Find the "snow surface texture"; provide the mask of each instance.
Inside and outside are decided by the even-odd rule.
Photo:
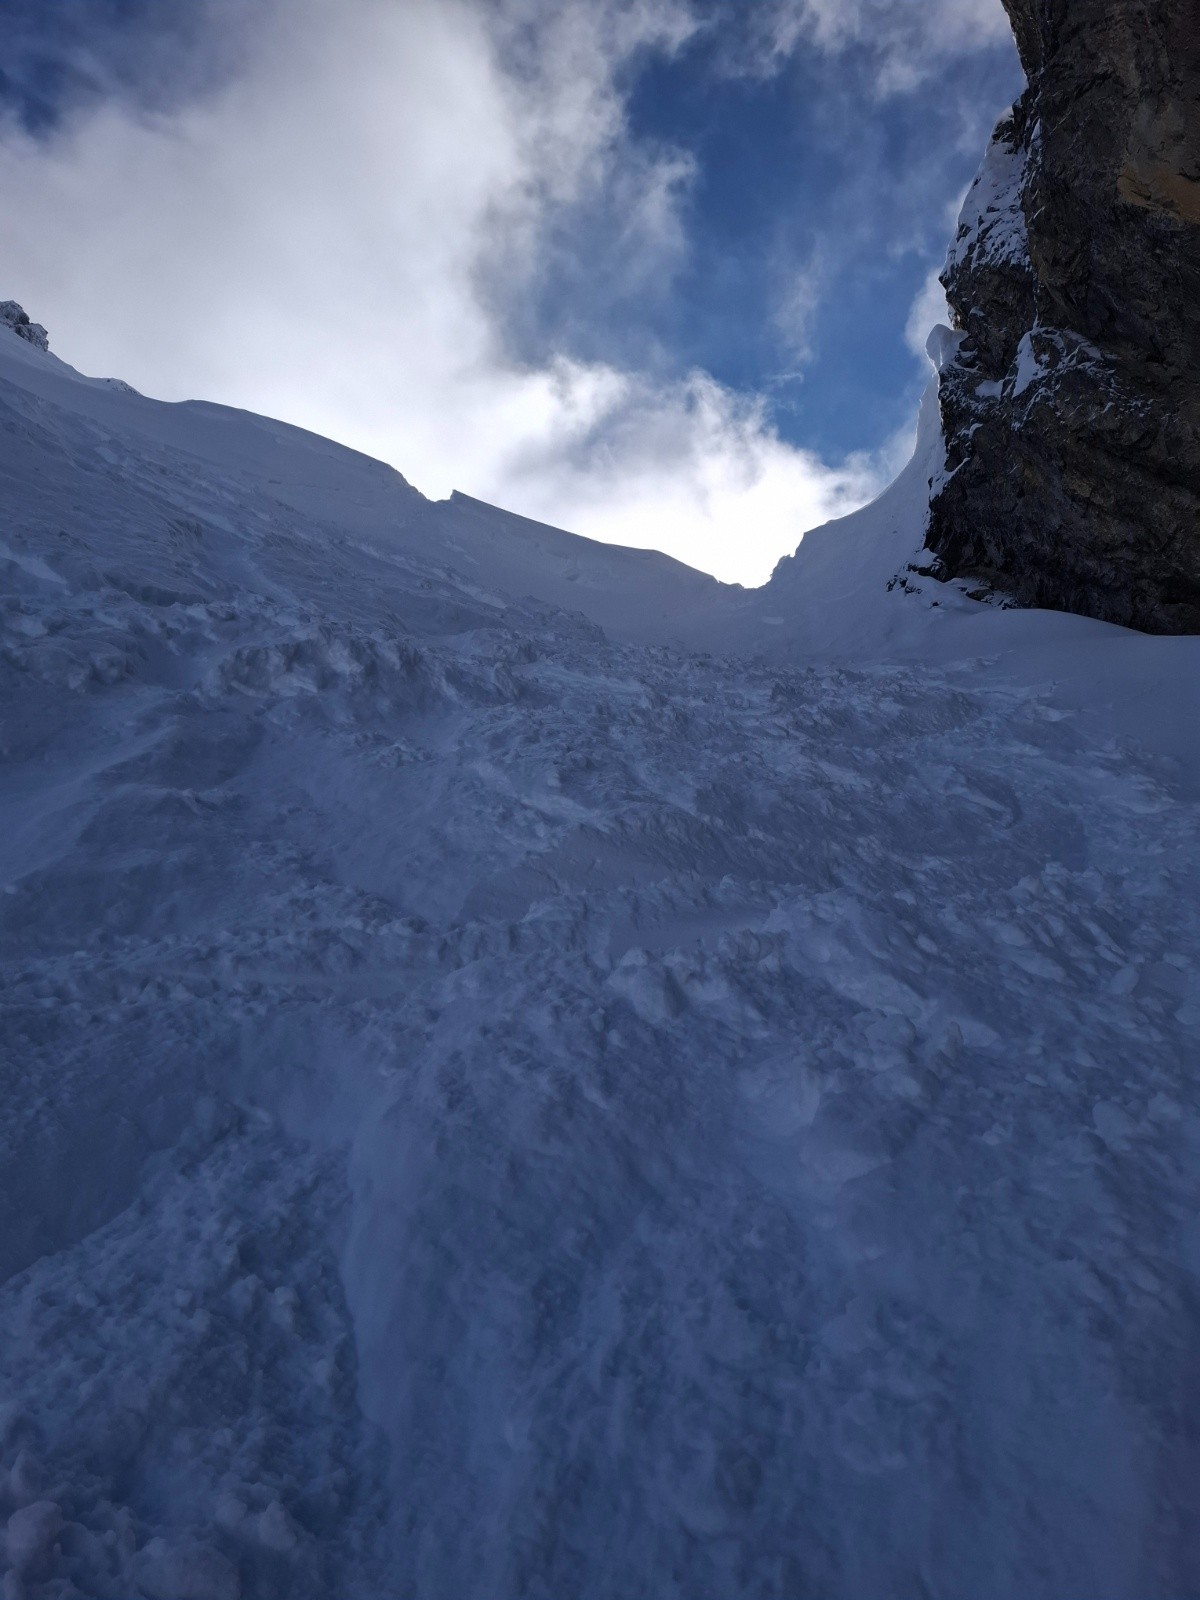
[[[873,508],[809,538],[764,591],[727,590],[667,559],[590,544],[461,499],[431,507],[391,471],[305,433],[209,405],[164,406],[87,378],[0,328],[0,859],[5,1117],[0,1132],[0,1547],[5,1600],[317,1600],[739,1600],[901,1596],[1097,1600],[1200,1594],[1200,1423],[1195,1372],[1200,1175],[1197,641],[1143,638],[1078,618],[986,608],[908,573],[938,452],[928,422],[915,464]]]

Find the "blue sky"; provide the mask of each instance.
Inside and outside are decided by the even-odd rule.
[[[199,394],[287,417],[387,458],[428,494],[457,488],[598,537],[659,546],[723,576],[758,583],[807,527],[860,503],[898,466],[927,372],[917,351],[937,301],[929,288],[992,124],[1022,87],[1000,0],[356,0],[10,0],[0,102],[0,295],[22,299],[65,358],[170,399]]]

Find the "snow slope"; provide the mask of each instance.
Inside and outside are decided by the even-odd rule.
[[[763,591],[729,591],[667,559],[593,545],[461,499],[431,507],[387,468],[282,425],[209,406],[166,407],[76,374],[0,327],[0,969],[5,1117],[0,1130],[0,1484],[6,1600],[317,1600],[739,1600],[897,1596],[1098,1600],[1200,1594],[1195,1333],[1200,1274],[1196,641],[1143,639],[1095,623],[982,606],[922,578],[888,588],[920,545],[929,451],[873,509],[810,537]]]
[[[138,476],[125,470],[134,460],[179,483],[175,509],[188,514],[191,496],[208,494],[238,518],[295,517],[304,527],[344,541],[384,541],[387,558],[418,556],[426,565],[453,566],[455,590],[469,596],[472,607],[493,607],[496,587],[561,607],[582,610],[621,636],[656,640],[673,619],[713,604],[722,590],[717,581],[656,552],[621,550],[537,524],[458,495],[444,503],[430,503],[391,468],[303,430],[224,407],[195,402],[171,405],[145,399],[121,383],[83,378],[53,356],[36,351],[2,326],[4,374],[20,411],[50,407],[68,433],[81,428],[89,450],[73,464],[88,477],[87,493],[101,492],[105,500],[120,493],[114,480]],[[108,478],[102,491],[92,479],[96,472]],[[240,529],[221,529],[236,540]]]

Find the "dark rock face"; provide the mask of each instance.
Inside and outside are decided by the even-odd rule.
[[[15,301],[0,302],[0,325],[10,327],[18,336],[45,352],[49,347],[48,333],[41,325],[32,323],[24,309]]]
[[[944,352],[939,385],[948,464],[933,486],[929,540],[947,575],[980,579],[1025,604],[1075,611],[1155,632],[1200,632],[1200,9],[1190,0],[1005,0],[1030,83],[1024,97],[998,127],[942,274],[960,337]]]

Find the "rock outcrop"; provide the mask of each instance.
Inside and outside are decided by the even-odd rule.
[[[1200,632],[1200,10],[1173,0],[1005,0],[1028,79],[1028,91],[999,126],[964,210],[943,276],[959,337],[942,351],[940,394],[948,461],[933,487],[929,541],[945,575],[977,579],[1023,604],[1075,611],[1159,633]]]
[[[0,302],[0,325],[7,326],[19,336],[39,349],[45,351],[50,347],[47,330],[39,324],[32,323],[28,315],[16,301]]]

